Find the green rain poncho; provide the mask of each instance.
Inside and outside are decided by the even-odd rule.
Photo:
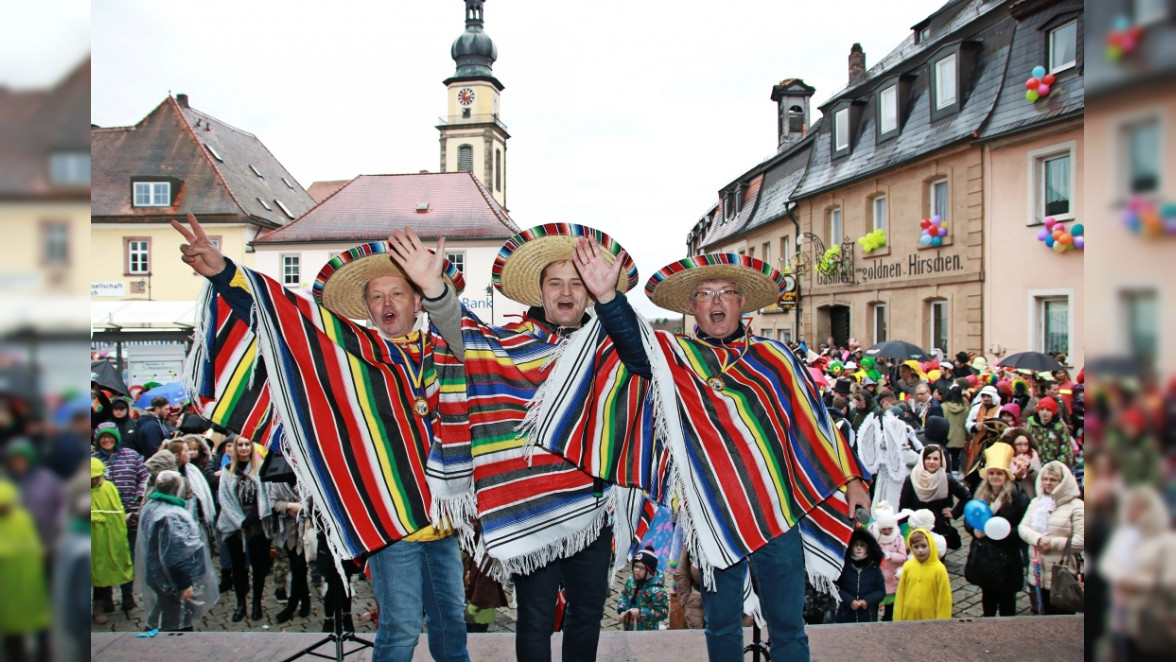
[[[91,487],[91,584],[95,587],[119,586],[133,579],[133,567],[130,553],[124,509],[118,491],[112,483],[103,479],[97,487]],[[106,468],[98,458],[91,458],[91,478],[102,475]]]
[[[0,635],[20,635],[38,632],[48,627],[50,619],[48,594],[43,567],[42,549],[33,520],[28,511],[20,506],[16,487],[10,482],[0,480],[0,512],[8,511],[0,515],[0,585],[3,589],[3,597],[0,601]]]

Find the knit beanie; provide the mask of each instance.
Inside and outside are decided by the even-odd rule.
[[[908,520],[911,530],[921,528],[930,531],[934,526],[935,522],[935,518],[932,512],[928,509],[917,509],[909,516]]]
[[[632,560],[632,564],[642,563],[646,568],[649,575],[655,574],[658,566],[658,558],[650,549],[643,549],[636,553]]]
[[[109,435],[113,436],[117,444],[121,444],[121,434],[116,424],[108,421],[99,424],[96,429],[94,437],[96,441],[104,435]]]
[[[1058,403],[1051,397],[1046,397],[1039,400],[1037,406],[1038,409],[1045,409],[1050,411],[1056,416],[1059,410]]]

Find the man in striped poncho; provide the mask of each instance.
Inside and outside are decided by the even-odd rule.
[[[748,566],[758,586],[760,608],[768,626],[773,660],[808,660],[809,654],[802,615],[806,575],[816,588],[834,594],[851,528],[848,513],[870,504],[863,482],[869,475],[837,430],[804,366],[780,343],[750,334],[740,315],[774,303],[784,281],[778,271],[756,259],[728,254],[700,255],[668,265],[649,279],[645,292],[661,307],[692,315],[698,324],[692,336],[675,336],[637,324],[650,368],[640,373],[650,381],[658,439],[668,449],[669,469],[659,466],[660,491],[676,496],[690,551],[703,572],[708,656],[714,661],[742,658],[741,616]],[[624,473],[611,466],[627,455],[624,448],[579,443],[556,430],[536,429],[531,441],[561,454],[593,473],[624,484]],[[554,389],[575,393],[589,376],[578,366],[585,349],[573,344],[565,350],[549,379]],[[612,338],[633,334],[633,314],[621,296],[619,308],[606,308],[600,320]],[[550,415],[549,406],[557,411],[562,403],[541,403],[537,416]],[[592,250],[577,254],[581,264],[595,259]],[[607,289],[592,292],[601,302],[612,297]]]
[[[278,441],[298,477],[299,488],[313,498],[320,526],[338,562],[366,555],[374,594],[381,607],[372,660],[411,661],[425,620],[428,625],[429,648],[434,660],[467,660],[461,553],[448,522],[434,528],[430,519],[435,487],[444,485],[443,469],[424,475],[435,427],[445,411],[440,402],[434,350],[444,342],[428,330],[416,330],[421,298],[389,256],[387,243],[375,242],[350,249],[328,262],[316,280],[314,294],[321,306],[296,295],[273,280],[228,261],[189,214],[190,229],[172,221],[188,243],[181,246],[184,260],[213,285],[197,321],[197,344],[189,361],[189,380],[208,417],[221,424],[233,423],[248,438],[250,425],[282,437]],[[462,277],[447,261],[441,266],[450,287],[460,291]],[[349,613],[336,622],[336,631],[352,632]],[[374,328],[366,328],[350,320],[368,318]]]
[[[563,624],[563,660],[595,660],[607,589],[614,527],[622,564],[629,547],[630,511],[641,504],[639,491],[613,489],[556,454],[537,449],[528,451],[526,435],[518,432],[533,402],[564,395],[544,388],[551,363],[571,337],[582,336],[593,348],[585,363],[597,378],[592,393],[598,406],[585,406],[573,414],[545,418],[540,422],[568,429],[576,439],[607,438],[610,443],[639,440],[648,412],[639,382],[625,366],[624,352],[640,349],[635,335],[614,345],[586,311],[591,299],[584,283],[590,279],[608,283],[611,289],[627,290],[636,283],[636,268],[619,245],[603,233],[580,225],[552,224],[529,229],[507,241],[493,267],[494,284],[508,297],[531,306],[523,320],[500,327],[485,326],[471,311],[463,309],[439,275],[444,238],[431,255],[412,231],[394,233],[390,243],[403,269],[422,289],[425,309],[462,363],[464,383],[443,382],[441,398],[454,397],[467,405],[470,439],[464,445],[443,437],[443,455],[460,454],[471,467],[481,538],[478,558],[489,557],[493,576],[514,581],[518,603],[517,656],[520,661],[550,661],[555,605],[561,584],[567,593],[568,609]],[[577,241],[590,241],[606,253],[591,266],[578,266],[572,260]],[[472,516],[466,494],[452,494],[453,518]],[[447,330],[459,322],[461,332],[454,336]],[[610,525],[610,510],[616,510],[616,520]]]

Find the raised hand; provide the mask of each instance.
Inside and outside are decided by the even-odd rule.
[[[206,277],[212,277],[223,271],[227,263],[222,253],[207,236],[193,214],[189,213],[186,218],[190,228],[186,227],[178,221],[172,220],[171,224],[185,239],[188,243],[180,245],[182,260],[189,265],[198,273]]]
[[[580,237],[577,242],[574,261],[576,267],[585,286],[598,303],[607,303],[615,297],[616,291],[616,286],[626,252],[622,250],[611,265],[604,257],[600,245],[596,242],[584,237]]]
[[[404,271],[410,280],[418,286],[427,298],[436,298],[444,294],[445,284],[443,278],[444,253],[445,237],[438,239],[436,252],[432,252],[425,248],[418,235],[409,227],[403,231],[395,229],[389,239],[393,259]]]

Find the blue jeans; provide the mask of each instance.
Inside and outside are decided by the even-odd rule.
[[[456,535],[439,540],[427,542],[397,542],[371,555],[368,560],[372,588],[380,608],[379,621],[372,657],[373,662],[407,662],[411,660],[422,629],[422,621],[427,622],[429,651],[436,662],[468,661],[464,615],[465,605],[461,556]]]
[[[711,662],[739,661],[743,659],[743,633],[742,624],[744,574],[749,560],[762,611],[767,624],[771,659],[801,662],[809,660],[809,649],[803,614],[806,575],[799,527],[794,527],[738,563],[724,570],[714,571],[715,590],[702,590],[706,627],[707,656]]]

